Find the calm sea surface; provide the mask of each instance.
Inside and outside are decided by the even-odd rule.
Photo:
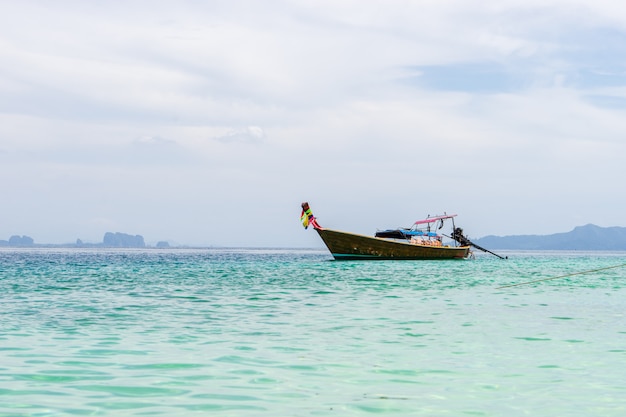
[[[487,255],[464,261],[421,261],[335,262],[326,251],[275,250],[125,250],[0,249],[0,416],[367,416],[626,416],[626,266],[505,289],[497,287],[626,264],[626,253],[509,253],[506,262]]]

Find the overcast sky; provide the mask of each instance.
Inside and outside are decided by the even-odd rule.
[[[595,0],[321,1],[20,1],[0,1],[0,240],[16,234],[32,236],[36,243],[101,242],[105,231],[141,234],[149,244],[163,239],[175,244],[227,246],[322,247],[319,237],[299,224],[300,202],[308,201],[321,226],[367,234],[386,228],[405,226],[429,214],[458,213],[457,222],[471,236],[563,233],[579,225],[626,226],[624,180],[626,172],[626,5],[616,1]]]

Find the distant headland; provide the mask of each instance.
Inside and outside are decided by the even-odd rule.
[[[143,236],[139,235],[134,235],[117,232],[106,232],[101,243],[84,243],[81,239],[77,239],[75,243],[61,244],[41,244],[35,243],[34,239],[26,235],[22,236],[16,235],[10,237],[9,240],[0,240],[0,247],[65,247],[88,248],[144,248],[148,247],[145,242]],[[158,248],[170,248],[168,241],[159,241],[155,247]]]
[[[591,224],[576,227],[570,232],[545,235],[488,236],[472,240],[477,244],[486,248],[497,250],[497,249],[512,250],[570,250],[593,251],[626,251],[626,227],[602,227]]]

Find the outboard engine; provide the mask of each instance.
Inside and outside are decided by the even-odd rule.
[[[463,246],[471,246],[476,248],[480,250],[491,254],[501,259],[508,259],[508,257],[503,257],[474,243],[469,240],[466,236],[464,236],[462,228],[458,227],[454,229],[451,237],[456,241]]]
[[[471,241],[466,237],[465,237],[463,233],[463,229],[459,227],[458,227],[453,230],[452,238],[463,246],[471,246],[473,245]]]

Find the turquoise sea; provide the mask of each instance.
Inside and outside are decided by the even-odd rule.
[[[0,416],[543,416],[626,416],[626,265],[626,253],[508,252],[508,261],[485,255],[463,261],[334,261],[325,250],[146,249],[142,250],[0,249]],[[595,270],[599,271],[509,288],[500,286]]]

